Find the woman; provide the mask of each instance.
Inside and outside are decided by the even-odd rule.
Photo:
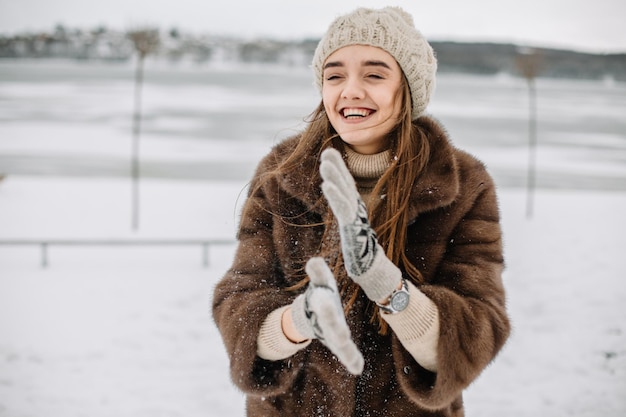
[[[247,396],[247,416],[464,416],[462,391],[482,372],[505,343],[510,330],[501,278],[503,263],[501,234],[495,187],[481,162],[452,146],[443,128],[424,113],[435,84],[436,61],[431,47],[414,27],[412,19],[403,9],[389,7],[378,10],[360,8],[335,20],[317,47],[312,68],[323,98],[304,132],[277,145],[261,162],[251,184],[238,233],[239,244],[232,266],[214,290],[213,313],[230,358],[232,380]]]

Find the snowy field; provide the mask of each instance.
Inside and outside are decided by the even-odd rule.
[[[509,77],[441,76],[431,111],[447,125],[456,143],[485,160],[498,184],[505,237],[507,268],[504,276],[514,333],[500,356],[466,392],[468,417],[593,416],[626,416],[626,283],[623,278],[626,267],[626,85],[617,83],[538,80],[539,118],[538,185],[532,218],[527,219],[525,185],[527,100],[524,81]],[[142,140],[141,223],[138,232],[130,229],[131,187],[128,179],[132,101],[132,65],[0,62],[0,176],[0,239],[122,239],[233,239],[247,182],[256,162],[275,142],[296,129],[318,100],[307,71],[294,70],[149,66],[144,90],[145,128]],[[231,262],[234,245],[210,246],[208,267],[204,266],[201,246],[141,247],[49,246],[47,268],[42,267],[39,246],[0,246],[0,417],[162,417],[244,416],[243,396],[230,384],[226,354],[209,312],[212,289]]]

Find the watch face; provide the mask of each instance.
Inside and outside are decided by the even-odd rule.
[[[399,291],[394,294],[392,298],[390,303],[393,310],[397,311],[401,311],[405,309],[407,307],[409,303],[409,295],[408,293],[403,291]]]

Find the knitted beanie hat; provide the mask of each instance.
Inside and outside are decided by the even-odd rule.
[[[327,58],[334,52],[343,47],[353,45],[366,45],[378,47],[384,50],[394,57],[404,73],[410,87],[412,102],[412,120],[416,119],[425,111],[435,86],[435,75],[437,67],[437,62],[432,47],[415,27],[411,15],[398,7],[386,7],[381,9],[359,8],[352,12],[339,17],[332,22],[326,33],[319,43],[315,51],[312,63],[317,89],[322,92],[323,76],[323,66]]]

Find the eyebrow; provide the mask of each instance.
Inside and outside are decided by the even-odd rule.
[[[362,63],[362,66],[369,66],[382,67],[391,70],[391,68],[386,62],[378,60],[367,60]],[[344,63],[340,61],[332,61],[326,63],[323,68],[324,70],[328,68],[344,67]]]

